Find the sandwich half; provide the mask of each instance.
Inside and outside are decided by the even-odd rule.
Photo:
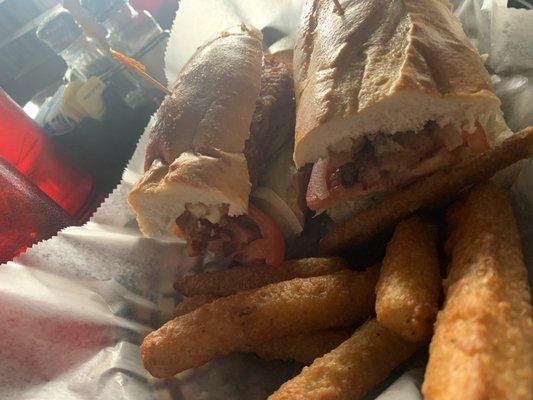
[[[306,0],[294,55],[295,88],[297,107],[294,159],[297,168],[312,162],[313,166],[306,197],[309,208],[317,212],[326,211],[337,222],[346,219],[379,200],[384,195],[465,158],[484,152],[510,133],[500,112],[500,103],[491,86],[491,81],[480,56],[468,40],[448,0],[340,0],[340,10],[332,1]]]
[[[182,70],[156,115],[154,125],[149,133],[149,140],[145,160],[145,174],[130,193],[128,200],[136,215],[139,227],[146,236],[153,237],[172,233],[185,239],[189,255],[193,256],[207,251],[248,264],[280,264],[284,257],[284,236],[297,235],[301,229],[304,214],[296,198],[305,191],[298,192],[299,178],[291,159],[282,155],[293,151],[295,108],[291,66],[272,56],[263,54],[261,33],[253,28],[243,25],[222,34],[199,48]],[[264,173],[277,169],[284,171],[286,185],[281,187],[265,187]],[[252,192],[258,199],[259,208],[250,201]]]

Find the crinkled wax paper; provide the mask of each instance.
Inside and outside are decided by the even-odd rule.
[[[142,237],[126,202],[127,193],[141,174],[146,138],[143,134],[135,153],[124,173],[122,182],[85,226],[65,229],[55,237],[37,245],[15,260],[0,267],[0,397],[5,400],[122,399],[150,400],[183,399],[264,399],[285,380],[298,372],[301,366],[293,363],[263,361],[252,355],[236,354],[212,362],[198,369],[187,371],[172,379],[162,380],[151,378],[141,365],[138,346],[145,334],[168,319],[177,299],[171,285],[175,276],[199,267],[202,260],[188,258],[183,255],[183,245],[176,240],[153,240]],[[490,69],[498,74],[493,77],[495,87],[503,102],[503,109],[510,125],[515,131],[533,122],[533,11],[505,9],[505,1],[464,0],[455,2],[456,10],[473,42],[487,58]],[[182,0],[174,25],[166,57],[166,72],[171,82],[196,47],[218,32],[241,22],[249,23],[262,30],[270,50],[279,50],[291,47],[302,1],[280,0]],[[512,188],[529,266],[533,266],[533,166],[530,161]],[[368,398],[407,400],[422,399],[418,389],[424,372],[415,362],[407,372],[398,371],[391,379],[378,387]]]

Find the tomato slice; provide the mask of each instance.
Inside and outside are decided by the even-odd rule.
[[[392,186],[383,181],[368,187],[364,187],[356,183],[350,187],[344,187],[340,185],[332,185],[330,179],[333,172],[346,161],[346,154],[340,154],[324,159],[319,159],[313,166],[306,194],[307,205],[311,210],[316,211],[326,208],[333,204],[349,199],[356,199],[366,196],[371,196],[397,187],[416,178],[430,174],[441,168],[451,164],[455,161],[453,150],[468,146],[472,154],[481,154],[490,149],[490,144],[487,139],[485,132],[481,124],[476,120],[475,125],[475,130],[472,134],[465,131],[456,134],[451,126],[436,129],[436,134],[440,136],[444,146],[436,153],[432,157],[422,160],[418,166],[401,175],[396,176],[396,185]]]
[[[249,264],[256,264],[264,262],[269,265],[278,266],[283,262],[285,254],[285,242],[281,230],[275,220],[252,205],[250,203],[247,216],[254,221],[258,226],[261,233],[262,237],[253,241],[244,248],[240,254],[243,262]]]
[[[176,222],[175,220],[171,225],[170,230],[175,236],[179,238],[184,239],[186,238],[186,235],[184,231],[180,228]]]
[[[481,124],[477,120],[475,123],[475,132],[471,133],[463,131],[462,135],[464,140],[470,149],[473,154],[482,154],[490,149],[490,144],[487,139],[486,134]]]
[[[245,227],[236,219],[229,218],[226,222],[224,228],[230,230],[234,237],[234,242],[244,245],[250,243],[255,240],[258,239],[259,235],[251,230]]]

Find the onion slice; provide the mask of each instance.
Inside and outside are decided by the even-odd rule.
[[[278,194],[271,189],[266,187],[258,187],[252,193],[253,203],[262,211],[274,218],[279,225],[286,240],[299,236],[303,229],[303,225],[289,206]]]
[[[323,200],[329,197],[329,192],[327,184],[327,171],[328,167],[329,159],[320,158],[313,166],[309,186],[314,188],[314,193],[318,199]]]

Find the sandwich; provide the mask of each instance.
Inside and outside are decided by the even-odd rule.
[[[167,96],[156,113],[155,122],[150,130],[145,160],[145,173],[130,192],[128,200],[135,214],[141,231],[149,237],[173,234],[185,239],[189,256],[195,256],[207,252],[243,263],[278,265],[284,258],[285,240],[298,235],[302,231],[305,202],[305,184],[301,190],[301,176],[292,163],[295,112],[292,65],[262,51],[262,33],[251,27],[241,25],[221,34],[198,49],[181,71],[171,90],[172,94]],[[281,175],[283,179],[275,179],[275,175]]]
[[[294,56],[294,69],[297,110],[295,131],[294,160],[297,167],[313,164],[306,195],[307,205],[315,212],[326,211],[335,222],[343,221],[381,200],[384,196],[462,160],[485,152],[510,134],[500,111],[500,102],[492,88],[490,78],[479,55],[469,42],[448,0],[340,0],[337,5],[331,1],[307,0],[304,6],[302,21],[297,37]]]

